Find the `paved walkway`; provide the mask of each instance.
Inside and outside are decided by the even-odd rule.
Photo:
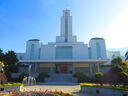
[[[25,91],[33,91],[34,90],[39,91],[40,89],[44,91],[47,90],[52,91],[50,90],[55,91],[56,90],[66,92],[64,93],[69,93],[73,94],[77,96],[94,96],[92,95],[82,94],[78,91],[80,91],[80,86],[78,85],[37,85],[33,86],[27,86],[25,87]]]

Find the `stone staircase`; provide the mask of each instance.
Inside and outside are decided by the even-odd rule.
[[[52,75],[48,78],[45,78],[45,81],[48,82],[75,82],[73,83],[77,82],[77,79],[73,77],[72,78],[72,74],[50,74]]]

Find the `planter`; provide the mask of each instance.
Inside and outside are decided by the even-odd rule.
[[[93,94],[100,96],[128,96],[128,91],[117,90],[104,88],[91,87],[87,87],[83,86],[82,85],[81,90],[82,93]]]

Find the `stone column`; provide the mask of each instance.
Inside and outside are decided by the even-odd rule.
[[[50,63],[50,73],[53,73],[53,65],[54,64]]]
[[[99,63],[97,65],[97,71],[100,72]]]
[[[36,61],[34,65],[36,66],[34,66],[35,68],[35,72],[36,74],[37,65]]]
[[[72,66],[72,74],[76,73],[75,72],[75,63],[73,63]]]
[[[90,73],[92,76],[92,64],[89,64],[90,69]]]

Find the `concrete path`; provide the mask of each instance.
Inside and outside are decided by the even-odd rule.
[[[53,91],[57,90],[58,91],[62,91],[66,93],[70,93],[75,95],[78,96],[94,96],[92,95],[82,94],[78,91],[80,91],[80,86],[78,85],[36,85],[34,86],[25,86],[24,90],[27,91],[35,91],[33,90],[39,91],[40,89],[44,91],[46,90]]]

